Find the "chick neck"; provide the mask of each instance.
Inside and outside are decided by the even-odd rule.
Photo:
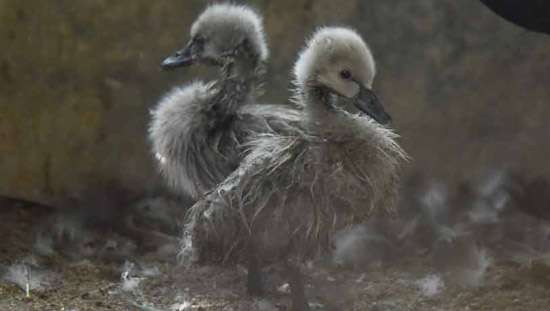
[[[228,56],[222,58],[221,64],[221,74],[223,79],[238,79],[248,83],[252,83],[260,80],[263,76],[265,72],[265,64],[261,61],[256,53],[239,48]]]
[[[210,114],[217,123],[212,126],[216,128],[229,123],[235,116],[240,107],[251,102],[251,98],[257,96],[256,92],[261,88],[261,78],[263,74],[263,65],[255,55],[245,53],[241,51],[239,51],[231,55],[223,58],[221,68],[221,78],[216,82],[217,94],[208,110],[208,114]]]
[[[342,99],[326,87],[318,85],[308,85],[303,93],[302,98],[305,104],[305,117],[306,127],[310,133],[323,139],[329,141],[347,141],[353,138],[352,121],[348,113],[339,107],[339,103]]]

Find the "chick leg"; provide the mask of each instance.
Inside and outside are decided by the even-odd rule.
[[[305,295],[305,290],[303,277],[299,268],[288,260],[284,262],[287,275],[289,281],[291,297],[291,311],[310,311]]]
[[[255,249],[251,242],[248,248],[248,261],[247,266],[248,270],[247,283],[247,291],[248,295],[253,296],[263,296],[264,292],[261,275],[261,271],[259,261]]]

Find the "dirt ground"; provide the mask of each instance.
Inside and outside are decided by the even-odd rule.
[[[145,255],[126,259],[153,268],[154,273],[136,273],[135,277],[129,276],[134,282],[121,282],[121,261],[70,260],[57,255],[46,259],[39,258],[39,265],[55,273],[56,278],[41,290],[31,290],[29,298],[20,287],[0,279],[0,311],[61,311],[186,310],[259,310],[264,311],[287,310],[289,299],[285,283],[275,267],[271,269],[270,278],[266,282],[270,291],[264,299],[253,299],[246,296],[244,286],[247,272],[241,267],[185,267],[176,265],[175,261],[168,261]],[[381,264],[363,271],[339,269],[329,265],[311,264],[304,267],[307,278],[308,296],[314,310],[402,311],[409,310],[550,310],[550,271],[545,265],[534,263],[522,266],[513,263],[495,262],[489,267],[483,286],[465,288],[455,285],[445,276],[438,276],[428,262],[418,255],[418,258],[402,258],[398,262]],[[8,267],[33,253],[34,230],[49,212],[43,208],[21,203],[11,203],[0,208],[0,267]],[[432,282],[418,282],[431,276]]]

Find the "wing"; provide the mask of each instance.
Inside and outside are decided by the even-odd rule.
[[[192,258],[201,261],[213,261],[218,262],[240,257],[235,255],[242,251],[256,224],[256,217],[262,213],[264,209],[272,209],[279,205],[286,189],[293,188],[292,184],[299,183],[299,170],[292,169],[296,166],[296,161],[300,161],[301,142],[299,138],[270,134],[258,134],[258,139],[248,142],[247,146],[251,149],[239,167],[212,191],[190,209],[188,214],[182,254],[193,254]]]
[[[160,170],[170,186],[179,193],[183,193],[195,198],[224,178],[237,166],[236,152],[228,152],[234,149],[232,131],[210,131],[211,124],[215,122],[209,114],[205,113],[205,109],[215,95],[214,84],[198,82],[174,89],[163,98],[152,112],[152,120],[149,130],[149,136],[152,143],[152,150],[158,160]]]

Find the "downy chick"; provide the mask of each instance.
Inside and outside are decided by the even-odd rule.
[[[184,238],[182,256],[192,261],[247,261],[249,270],[248,291],[251,295],[261,293],[257,272],[264,264],[282,262],[288,269],[291,287],[293,310],[307,310],[302,279],[295,263],[324,254],[330,250],[336,230],[365,221],[374,210],[393,210],[396,199],[401,165],[408,157],[395,140],[398,136],[384,126],[391,120],[371,89],[375,74],[375,64],[370,50],[359,34],[347,28],[323,28],[314,34],[301,54],[294,68],[295,84],[295,101],[305,109],[301,125],[305,130],[287,135],[267,133],[248,143],[250,151],[237,170],[233,173],[213,191],[191,208]],[[353,104],[366,114],[360,115],[347,113],[342,106]]]
[[[226,4],[216,4],[208,7],[192,25],[190,42],[183,49],[164,60],[161,67],[169,69],[198,63],[219,66],[221,70],[220,79],[210,82],[196,81],[182,87],[177,87],[166,95],[152,112],[152,120],[149,131],[153,152],[158,160],[160,170],[170,186],[178,193],[196,199],[222,181],[239,165],[244,153],[243,145],[257,133],[292,131],[299,118],[298,111],[281,106],[257,104],[257,97],[261,90],[264,65],[268,57],[268,51],[261,17],[251,9],[245,6]]]

